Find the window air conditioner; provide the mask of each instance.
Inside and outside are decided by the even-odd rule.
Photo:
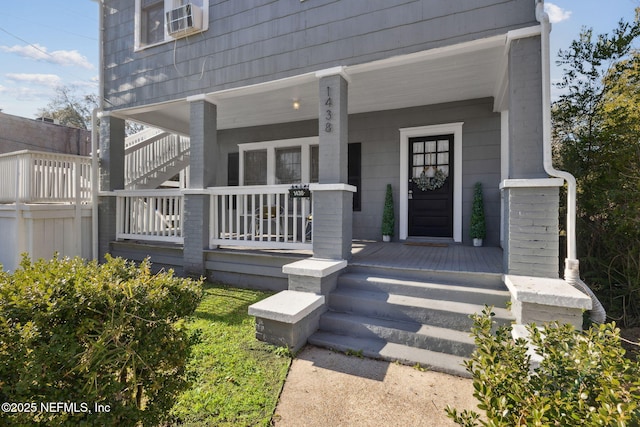
[[[202,12],[200,8],[190,3],[186,4],[167,12],[166,13],[167,32],[173,37],[177,38],[185,36],[202,30]]]

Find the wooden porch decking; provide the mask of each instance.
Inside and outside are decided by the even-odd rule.
[[[418,270],[456,271],[502,274],[503,270],[503,250],[498,247],[474,247],[457,244],[410,242],[391,242],[385,243],[377,241],[354,240],[352,244],[352,258],[348,265]],[[236,252],[246,252],[290,256],[300,258],[313,255],[311,250],[284,250],[229,247],[220,247],[221,250]]]
[[[408,242],[394,242],[386,243],[374,241],[353,241],[352,258],[349,262],[350,265],[363,266],[386,267],[405,269],[476,272],[501,274],[503,270],[503,252],[501,248],[495,247],[474,247],[455,244]]]

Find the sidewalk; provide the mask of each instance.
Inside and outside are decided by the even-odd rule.
[[[293,361],[273,419],[276,427],[328,426],[400,426],[452,426],[456,425],[446,416],[445,409],[448,404],[458,409],[476,409],[477,402],[473,395],[472,380],[429,371],[421,371],[415,368],[398,364],[346,355],[308,345]]]

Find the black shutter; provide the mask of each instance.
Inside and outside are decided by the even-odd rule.
[[[353,194],[353,211],[361,211],[361,143],[348,143],[348,184],[357,187],[357,192]]]
[[[228,153],[228,181],[227,186],[239,186],[239,153]]]

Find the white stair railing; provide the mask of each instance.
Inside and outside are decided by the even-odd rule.
[[[154,186],[180,172],[187,163],[190,145],[189,138],[165,132],[144,130],[145,135],[135,138],[138,134],[134,135],[125,145],[125,188],[132,189],[149,185]]]

